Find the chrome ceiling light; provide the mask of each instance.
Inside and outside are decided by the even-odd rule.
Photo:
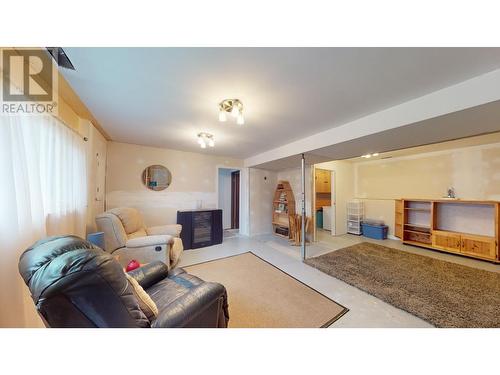
[[[197,135],[198,140],[197,141],[201,148],[203,148],[203,149],[207,147],[207,145],[210,147],[214,147],[215,145],[214,135],[204,132],[202,132]]]
[[[243,110],[243,106],[242,102],[238,99],[226,99],[219,103],[219,122],[227,122],[227,114],[230,114],[237,119],[237,125],[243,125],[244,123]]]

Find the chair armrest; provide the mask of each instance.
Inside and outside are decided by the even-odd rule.
[[[149,236],[156,235],[170,235],[174,237],[179,237],[182,230],[182,225],[177,224],[174,224],[170,225],[163,225],[146,228],[146,231]]]
[[[174,240],[172,236],[168,235],[152,235],[150,236],[138,237],[127,240],[126,245],[127,248],[137,248],[155,246],[160,245],[173,244]]]
[[[160,311],[159,315],[152,325],[153,328],[180,328],[189,325],[190,321],[195,320],[199,315],[203,313],[221,298],[226,298],[226,290],[224,286],[220,284],[211,282],[206,282],[195,287],[185,294],[177,299]],[[214,317],[214,328],[218,317]]]
[[[140,284],[143,289],[146,289],[167,277],[168,275],[168,267],[165,263],[158,261],[144,265],[138,268],[127,273],[131,276]]]

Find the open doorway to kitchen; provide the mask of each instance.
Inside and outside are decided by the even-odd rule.
[[[335,235],[336,231],[335,212],[335,172],[331,169],[315,167],[314,170],[314,191],[313,198],[315,210],[315,225],[314,229],[315,233],[315,239],[317,240],[323,235]]]
[[[239,234],[240,220],[240,169],[232,168],[218,167],[218,208],[222,210],[222,219],[225,239]]]

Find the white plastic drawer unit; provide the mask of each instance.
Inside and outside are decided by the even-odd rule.
[[[363,202],[359,201],[351,201],[347,203],[347,232],[349,233],[358,235],[361,234],[361,221],[363,220],[364,212],[364,207]]]

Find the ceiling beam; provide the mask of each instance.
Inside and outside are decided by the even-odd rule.
[[[500,100],[500,69],[498,69],[460,83],[372,114],[345,124],[259,154],[245,159],[244,166],[249,167],[263,164],[293,156],[300,152],[310,152],[337,144],[415,123],[421,123],[425,120]]]

